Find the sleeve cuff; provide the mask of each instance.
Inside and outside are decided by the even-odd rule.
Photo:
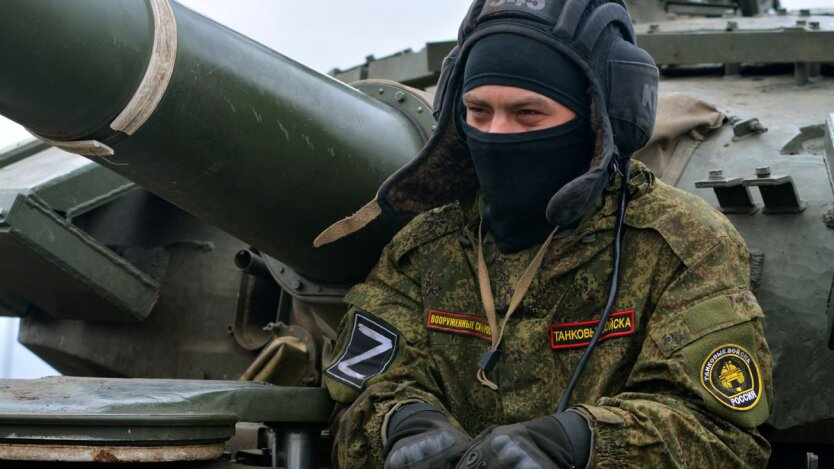
[[[399,402],[390,409],[384,416],[381,428],[381,438],[383,447],[387,445],[388,436],[391,431],[388,429],[397,427],[390,422],[398,412],[402,408],[417,404],[425,404],[425,402],[417,399],[410,399]],[[403,419],[399,419],[394,423],[398,424]]]
[[[627,466],[632,463],[628,446],[628,428],[623,417],[606,408],[586,405],[578,405],[573,411],[578,413],[587,419],[592,430],[592,437],[590,441],[590,457],[588,467],[598,466],[603,467]]]
[[[572,446],[573,454],[577,467],[586,467],[590,457],[591,447],[592,432],[589,421],[577,411],[568,410],[553,416],[563,427]]]

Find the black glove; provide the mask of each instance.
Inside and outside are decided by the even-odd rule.
[[[425,468],[453,468],[457,462],[469,446],[470,438],[452,426],[444,413],[432,405],[424,403],[408,404],[395,412],[388,423],[387,440],[383,453],[385,460],[385,469]]]
[[[488,429],[477,437],[457,466],[458,469],[521,469],[544,468],[584,468],[589,460],[591,437],[591,431],[587,420],[576,412],[569,411],[554,415],[551,415],[520,423],[496,427]]]

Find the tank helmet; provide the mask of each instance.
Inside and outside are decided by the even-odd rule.
[[[320,245],[358,230],[382,211],[393,213],[418,213],[460,200],[479,185],[465,144],[455,125],[455,110],[460,97],[466,59],[474,43],[487,35],[505,33],[526,36],[549,46],[574,61],[586,75],[590,84],[593,122],[597,143],[594,157],[588,171],[561,188],[548,203],[546,216],[553,225],[567,226],[577,222],[602,192],[612,177],[628,164],[632,154],[648,142],[654,126],[657,102],[658,70],[649,54],[637,46],[635,33],[624,0],[474,0],[460,27],[457,45],[443,61],[433,109],[438,127],[417,157],[388,178],[377,192],[376,199],[354,215],[326,230],[315,242]]]

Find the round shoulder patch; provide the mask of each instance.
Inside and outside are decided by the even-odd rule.
[[[761,395],[761,377],[757,363],[751,354],[741,346],[734,344],[725,344],[712,351],[706,358],[701,369],[701,383],[717,400],[727,407],[740,411],[752,409],[759,402]]]

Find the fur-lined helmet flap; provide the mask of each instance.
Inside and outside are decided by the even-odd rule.
[[[632,153],[646,144],[652,134],[657,104],[658,70],[649,54],[635,45],[635,33],[625,5],[621,0],[474,0],[459,30],[458,44],[444,60],[434,102],[434,113],[438,122],[436,131],[415,159],[390,176],[381,186],[372,205],[391,213],[418,213],[459,200],[479,186],[467,147],[454,122],[456,106],[460,99],[464,67],[473,44],[486,35],[508,33],[529,37],[550,47],[575,62],[588,78],[597,143],[594,157],[588,171],[565,185],[554,194],[547,206],[546,216],[553,225],[568,226],[578,221],[604,189],[612,176],[628,163]]]

